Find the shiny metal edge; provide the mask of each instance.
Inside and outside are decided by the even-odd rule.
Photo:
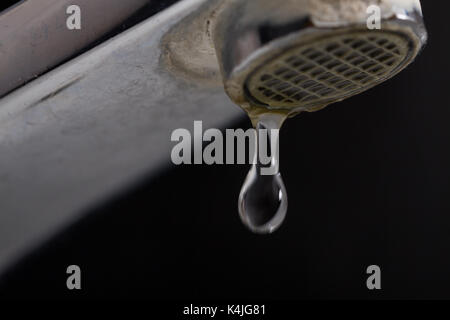
[[[162,37],[176,24],[208,0],[184,0],[75,59],[48,73],[0,100],[0,274],[4,272],[23,256],[50,239],[67,226],[83,217],[88,210],[135,184],[145,177],[157,174],[161,169],[173,167],[169,157],[173,144],[170,140],[171,133],[178,128],[191,128],[194,120],[203,120],[204,127],[221,127],[242,117],[243,113],[239,108],[233,105],[221,87],[206,87],[174,77],[161,62],[162,50],[160,44]]]

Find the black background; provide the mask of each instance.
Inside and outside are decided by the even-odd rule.
[[[450,4],[446,1],[425,1],[423,7],[430,38],[429,44],[415,63],[395,78],[367,92],[314,114],[303,114],[287,122],[281,133],[281,168],[289,196],[289,215],[280,230],[268,237],[249,233],[240,222],[237,212],[237,199],[241,184],[248,170],[248,166],[193,166],[173,167],[93,211],[84,219],[23,260],[1,279],[0,298],[117,298],[176,299],[186,301],[236,299],[256,300],[339,299],[450,299],[450,124],[449,82],[450,68],[449,24]],[[75,292],[66,290],[66,269],[71,263],[81,266],[83,290]],[[369,291],[366,287],[366,267],[373,264],[380,265],[382,272],[382,291]],[[244,121],[235,127],[249,128],[249,121]]]

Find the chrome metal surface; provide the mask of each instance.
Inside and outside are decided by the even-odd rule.
[[[68,0],[33,0],[20,2],[15,6],[2,12],[0,16],[0,68],[2,76],[0,78],[0,97],[14,89],[50,70],[58,64],[75,55],[85,47],[93,43],[122,23],[147,4],[149,0],[130,0],[126,1],[116,0],[80,0],[75,2]],[[81,8],[81,30],[69,30],[66,25],[66,21],[69,16],[66,12],[67,7],[75,3]]]
[[[191,13],[196,11],[204,0],[184,0],[64,65],[48,73],[0,100],[0,272],[26,253],[50,238],[57,232],[83,216],[85,211],[162,169],[171,167],[170,154],[172,145],[170,137],[173,130],[179,128],[191,128],[194,120],[204,120],[204,126],[220,128],[242,116],[242,112],[233,105],[220,87],[205,86],[176,77],[161,64],[161,38],[176,24]]]
[[[296,113],[303,111],[315,111],[333,102],[338,101],[367,89],[393,76],[413,61],[426,41],[426,33],[421,15],[420,2],[413,0],[345,0],[294,0],[275,2],[270,0],[250,1],[231,0],[222,2],[216,10],[215,17],[211,33],[214,42],[226,92],[234,102],[246,109],[254,105]],[[401,55],[393,68],[383,67],[385,73],[381,76],[371,75],[373,80],[364,84],[358,83],[355,88],[350,85],[339,93],[327,99],[312,99],[314,94],[292,97],[301,94],[299,86],[290,84],[284,89],[289,91],[275,90],[274,86],[257,85],[254,74],[272,67],[279,70],[278,65],[288,63],[288,69],[293,72],[293,66],[282,59],[307,58],[307,54],[301,50],[312,50],[321,51],[328,44],[338,43],[341,48],[345,46],[345,33],[350,44],[352,36],[373,44],[366,52],[356,48],[352,53],[359,52],[359,56],[374,60],[370,55],[386,49],[379,46],[375,41],[385,40],[396,45],[398,50],[402,49]],[[329,61],[339,64],[323,69],[324,73],[313,75],[301,69],[296,70],[298,76],[302,75],[315,82],[318,90],[329,90],[330,86],[317,85],[318,78],[327,71],[336,74],[335,70],[349,66],[347,61],[343,61],[338,55],[322,54],[322,58],[328,55]],[[368,7],[373,4],[379,5],[382,20],[380,30],[369,30],[367,26]],[[315,61],[314,71],[322,70],[320,61]],[[277,70],[271,70],[268,75],[272,77]],[[382,59],[384,52],[375,58]],[[357,66],[350,62],[352,70]],[[286,83],[277,85],[285,88]],[[379,59],[376,64],[381,65]],[[351,54],[348,49],[346,53]],[[264,82],[259,78],[260,83]]]
[[[0,100],[0,272],[27,252],[82,216],[85,211],[164,167],[170,167],[171,132],[178,128],[190,128],[194,120],[204,120],[204,126],[222,127],[244,114],[229,99],[224,92],[224,88],[233,101],[241,105],[249,102],[244,87],[255,71],[293,47],[293,39],[299,44],[309,37],[316,39],[319,31],[329,32],[332,28],[351,28],[356,23],[361,23],[361,16],[357,14],[346,15],[344,8],[334,9],[341,1],[321,0],[252,1],[232,0],[184,0],[179,3],[17,90]],[[383,15],[390,28],[407,34],[417,44],[411,57],[415,56],[426,40],[426,33],[421,23],[420,6],[416,0],[378,0],[383,6]],[[352,3],[371,2],[367,0],[356,0]]]

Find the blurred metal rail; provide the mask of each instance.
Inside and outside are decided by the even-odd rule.
[[[0,13],[0,97],[44,73],[70,58],[75,56],[88,47],[121,30],[126,22],[140,13],[146,14],[149,8],[156,10],[169,6],[174,0],[81,0],[74,2],[70,0],[29,0],[18,3]],[[82,30],[69,30],[66,25],[66,21],[69,16],[65,11],[71,4],[77,4],[81,10]]]

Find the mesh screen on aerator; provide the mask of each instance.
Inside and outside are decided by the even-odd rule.
[[[317,105],[341,99],[361,92],[392,76],[397,71],[404,66],[411,48],[410,40],[404,34],[387,31],[355,31],[326,36],[308,43],[302,44],[288,50],[276,58],[266,63],[249,76],[246,83],[247,90],[253,100],[261,104],[275,107],[292,108],[302,106]]]

